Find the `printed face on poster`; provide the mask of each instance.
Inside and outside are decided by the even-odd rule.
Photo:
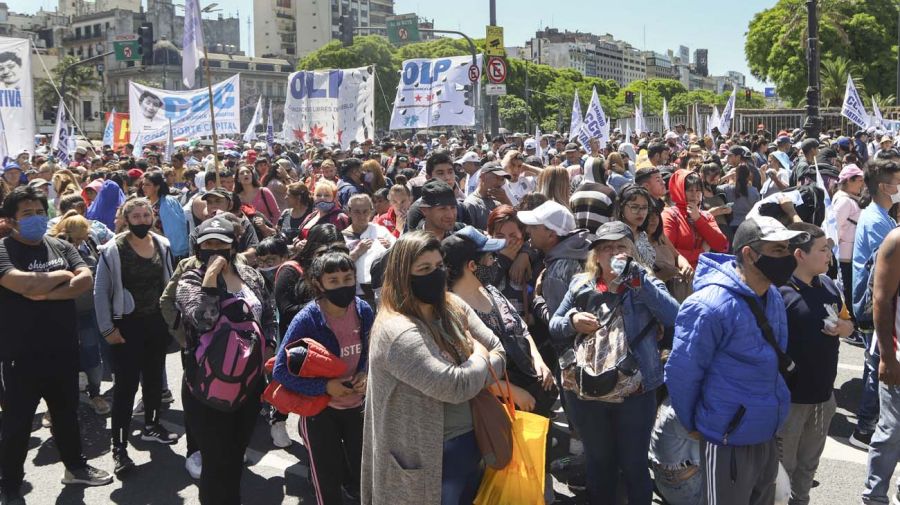
[[[31,75],[31,54],[29,41],[24,39],[0,37],[0,113],[4,125],[8,152],[16,153],[26,149],[29,153],[34,151],[35,127],[33,97],[33,85]]]
[[[175,138],[209,136],[213,133],[210,117],[208,89],[181,91],[171,91],[148,87],[129,81],[129,99],[130,141],[135,144],[139,133],[143,144],[164,143],[168,137],[170,120]],[[213,86],[213,105],[215,112],[216,128],[217,134],[227,134],[240,133],[240,97],[239,74]]]

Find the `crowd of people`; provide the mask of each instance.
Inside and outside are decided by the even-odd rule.
[[[900,366],[894,349],[900,269],[890,267],[900,243],[896,212],[900,197],[900,156],[889,133],[862,129],[852,139],[831,131],[810,139],[800,130],[699,135],[679,124],[673,130],[592,140],[584,147],[563,134],[484,137],[467,132],[352,142],[351,147],[249,144],[218,152],[198,141],[164,159],[162,146],[79,149],[64,167],[43,146],[6,162],[0,182],[0,317],[4,324],[0,358],[0,502],[23,503],[24,466],[33,419],[41,399],[65,469],[62,483],[100,486],[139,471],[129,455],[132,416],[142,415],[141,440],[172,445],[180,439],[159,421],[179,381],[186,436],[185,470],[198,482],[201,504],[240,504],[244,455],[260,415],[265,415],[274,448],[292,445],[286,423],[293,418],[309,456],[311,484],[318,504],[473,504],[489,457],[474,428],[485,420],[476,397],[502,394],[504,378],[516,409],[568,422],[569,456],[545,464],[589,504],[650,504],[655,491],[668,504],[774,504],[780,466],[790,481],[790,504],[806,504],[835,410],[834,385],[841,341],[867,349],[858,421],[850,443],[869,451],[868,475],[861,498],[868,504],[900,502],[887,487],[900,454]],[[90,466],[82,455],[78,405],[83,394],[96,416],[111,416],[112,473]],[[166,355],[180,351],[182,377],[166,374]],[[550,477],[537,503],[555,501]],[[551,429],[546,452],[563,438]],[[107,373],[113,377],[112,391],[100,391]]]

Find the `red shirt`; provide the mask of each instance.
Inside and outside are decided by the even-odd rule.
[[[373,219],[373,223],[382,226],[392,233],[395,237],[399,238],[400,233],[396,227],[397,222],[396,215],[394,208],[390,207],[386,213],[378,215]]]

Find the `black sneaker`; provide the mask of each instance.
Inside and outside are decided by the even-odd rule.
[[[574,494],[580,495],[586,492],[586,476],[583,472],[579,472],[569,476],[567,480],[567,486],[570,491]]]
[[[854,331],[851,335],[847,337],[842,339],[847,344],[859,347],[865,347],[865,343],[861,335],[858,331]]]
[[[113,448],[114,471],[115,475],[119,477],[124,474],[135,468],[135,464],[131,458],[129,457],[125,448]]]
[[[167,389],[162,391],[161,399],[161,403],[164,404],[170,404],[174,403],[174,398],[172,393],[171,390]]]
[[[863,432],[856,428],[848,440],[850,445],[863,450],[868,450],[872,438],[873,432]]]
[[[24,505],[26,504],[25,500],[20,491],[16,490],[9,490],[0,493],[0,505]]]
[[[158,423],[154,425],[148,425],[143,428],[141,436],[141,440],[155,442],[168,445],[175,444],[179,437],[178,435],[170,432],[164,428],[161,424]]]
[[[83,466],[85,467],[71,471],[67,469],[61,482],[66,485],[79,484],[90,486],[100,486],[110,484],[114,478],[107,472],[88,465]]]

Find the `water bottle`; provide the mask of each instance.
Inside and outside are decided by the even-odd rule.
[[[625,270],[628,264],[628,258],[621,256],[616,256],[611,261],[611,269],[617,276],[621,277]]]

